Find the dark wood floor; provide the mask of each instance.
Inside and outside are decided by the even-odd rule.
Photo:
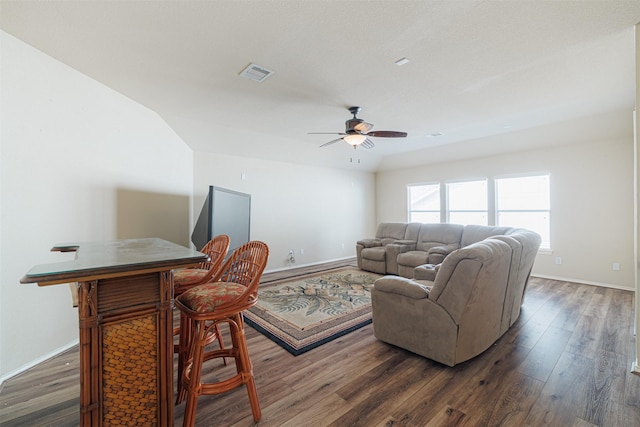
[[[260,426],[596,426],[640,426],[640,376],[630,373],[635,350],[633,331],[633,292],[535,278],[531,278],[519,321],[489,350],[472,360],[450,368],[380,342],[374,338],[370,325],[295,358],[250,327],[247,336],[263,414]],[[78,352],[76,347],[5,382],[0,391],[0,426],[74,426],[78,424]],[[252,426],[253,422],[245,389],[241,388],[221,396],[205,396],[199,400],[197,426]],[[214,362],[207,375],[220,376],[227,369]],[[176,407],[176,425],[182,425],[183,404]],[[289,271],[264,276],[265,281],[293,274]]]

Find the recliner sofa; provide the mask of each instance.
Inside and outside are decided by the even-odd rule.
[[[430,264],[414,267],[414,278],[392,275],[387,275],[377,280],[372,288],[372,309],[374,334],[380,340],[403,348],[449,366],[465,361],[483,352],[508,330],[518,318],[527,283],[541,242],[540,236],[532,231],[507,227],[494,227],[470,225],[463,227],[460,242],[461,248],[453,250],[436,266]]]
[[[472,225],[421,223],[384,222],[379,224],[375,238],[368,238],[357,241],[356,246],[357,264],[359,268],[380,274],[392,274],[409,278],[428,279],[433,280],[436,271],[430,271],[443,261],[446,256],[454,250],[459,249],[493,236],[529,233],[537,234],[531,231],[512,227]]]

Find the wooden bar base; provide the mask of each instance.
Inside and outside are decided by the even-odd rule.
[[[71,262],[36,266],[22,279],[22,283],[37,283],[41,286],[78,281],[78,302],[80,354],[80,426],[122,425],[151,426],[173,426],[173,414],[172,269],[193,266],[207,258],[204,254],[158,239],[135,239],[111,242],[58,246],[52,250],[77,250],[76,260]]]

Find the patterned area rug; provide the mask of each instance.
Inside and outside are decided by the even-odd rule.
[[[368,272],[352,267],[342,268],[279,281],[260,286],[257,305],[245,312],[246,322],[293,354],[298,355],[344,335],[365,325],[371,323],[371,304],[370,287],[380,275]]]

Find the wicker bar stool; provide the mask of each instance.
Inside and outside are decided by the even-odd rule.
[[[242,312],[256,304],[259,281],[267,262],[269,250],[265,242],[251,241],[236,249],[225,262],[219,274],[214,277],[211,283],[200,285],[185,291],[176,301],[176,305],[181,312],[181,340],[186,336],[188,343],[187,350],[181,349],[180,357],[184,358],[183,368],[179,367],[177,404],[186,399],[183,426],[194,426],[197,401],[199,395],[220,394],[245,384],[247,389],[255,423],[260,420],[261,412],[250,359],[246,343]],[[202,366],[204,362],[218,357],[235,359],[236,375],[218,382],[203,384],[201,380]],[[233,348],[205,351],[205,347],[217,333],[217,326],[222,323],[228,323]]]
[[[174,297],[177,297],[190,288],[198,285],[210,282],[214,275],[218,273],[227,254],[230,243],[230,237],[226,235],[217,235],[206,244],[200,252],[209,256],[208,260],[197,265],[197,267],[174,270]]]
[[[186,291],[198,285],[210,282],[216,274],[220,271],[230,245],[230,237],[227,235],[217,235],[204,246],[201,252],[209,256],[208,260],[199,264],[195,267],[176,270],[173,272],[174,290],[174,297],[178,297]],[[173,351],[178,355],[186,353],[186,339],[179,337],[178,344],[174,344]],[[217,336],[221,348],[225,347],[219,329],[216,329],[217,334],[211,336],[210,341],[215,340]],[[184,357],[178,356],[178,371],[182,371],[184,361]],[[173,328],[173,337],[180,335],[180,327]],[[181,351],[181,347],[185,347],[185,351]]]

